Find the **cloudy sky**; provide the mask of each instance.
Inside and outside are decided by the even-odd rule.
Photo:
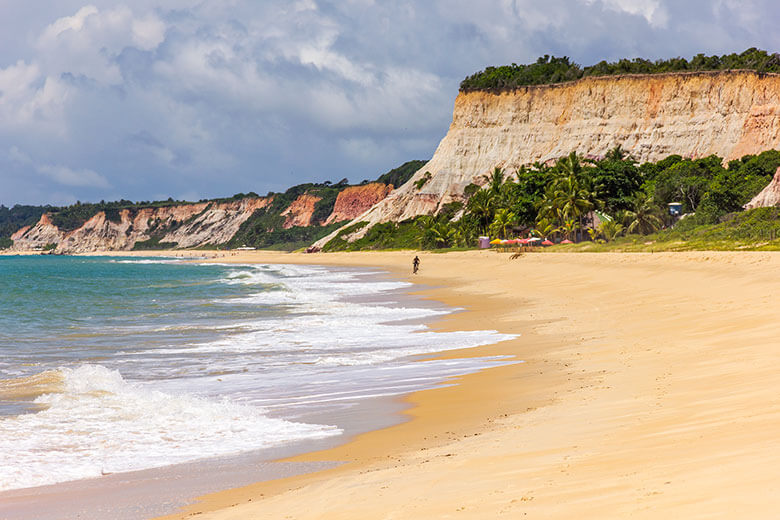
[[[648,58],[739,52],[752,46],[780,52],[780,8],[772,0],[390,0],[290,1],[262,0],[137,0],[123,2],[94,0],[0,0],[0,203],[66,203],[117,199],[206,198],[250,191],[280,191],[293,184],[312,181],[373,178],[407,160],[430,158],[448,127],[460,80],[487,65],[528,62],[543,54],[567,55],[583,65],[637,55]]]

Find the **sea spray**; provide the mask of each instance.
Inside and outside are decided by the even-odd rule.
[[[337,427],[297,423],[265,416],[262,409],[228,402],[217,402],[185,395],[173,395],[143,388],[124,380],[118,372],[99,365],[85,365],[74,369],[62,368],[64,387],[62,392],[41,395],[34,401],[45,409],[37,413],[25,414],[0,421],[0,490],[46,484],[110,473],[149,468],[263,448],[297,440],[320,438],[341,433]]]

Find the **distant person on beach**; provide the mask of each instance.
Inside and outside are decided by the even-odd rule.
[[[417,274],[419,267],[420,261],[418,257],[416,255],[413,260],[413,274]]]

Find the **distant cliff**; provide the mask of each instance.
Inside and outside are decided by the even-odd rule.
[[[66,208],[48,208],[35,224],[25,226],[10,235],[12,251],[45,249],[57,253],[76,253],[105,250],[160,249],[229,245],[233,246],[289,247],[305,245],[327,233],[332,228],[324,227],[346,221],[367,210],[391,191],[392,187],[379,182],[356,186],[325,184],[299,185],[281,194],[273,194],[266,197],[240,196],[234,200],[219,200],[194,203],[156,203],[147,207],[127,202],[129,206],[89,212],[94,205],[73,206]]]
[[[209,244],[220,244],[229,240],[243,223],[258,209],[269,205],[269,198],[247,198],[235,201],[222,203],[206,202],[153,208],[127,209],[118,210],[118,220],[108,219],[105,211],[98,212],[79,227],[70,231],[64,231],[54,224],[49,214],[45,213],[35,225],[22,228],[10,237],[14,242],[11,250],[29,250],[54,246],[54,252],[72,253],[102,250],[131,250],[139,243],[153,241],[151,245],[164,244],[179,247],[193,247]]]
[[[599,157],[618,144],[638,161],[658,160],[674,153],[691,158],[715,154],[729,159],[780,147],[780,75],[741,71],[707,72],[591,77],[563,84],[524,87],[502,92],[462,92],[456,97],[452,123],[431,160],[416,172],[409,181],[355,220],[373,223],[404,220],[418,215],[437,213],[446,203],[462,200],[464,188],[499,166],[510,172],[522,165],[549,161],[575,151],[584,156]],[[322,246],[334,234],[317,242]]]

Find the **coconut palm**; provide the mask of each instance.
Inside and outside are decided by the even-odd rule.
[[[469,199],[467,207],[470,212],[476,217],[480,225],[480,232],[486,232],[491,221],[493,220],[495,204],[496,201],[494,195],[488,190],[484,189],[477,192]]]
[[[556,185],[552,204],[560,209],[564,219],[574,219],[578,221],[580,231],[583,227],[583,216],[593,208],[593,204],[590,200],[590,195],[587,190],[583,189],[574,176],[560,178]]]
[[[614,220],[603,220],[600,224],[598,229],[598,233],[608,242],[613,240],[620,235],[623,230],[623,225],[613,219]]]
[[[633,211],[627,211],[626,216],[629,221],[627,232],[630,233],[649,234],[655,232],[663,226],[663,222],[660,216],[660,209],[652,198],[642,194],[636,199]]]
[[[554,222],[551,221],[546,218],[542,218],[538,220],[535,228],[531,232],[535,235],[546,239],[555,233],[559,231],[559,229]]]
[[[508,209],[499,209],[496,213],[493,221],[490,226],[490,231],[491,235],[497,236],[500,238],[506,238],[508,228],[515,224],[516,220],[516,215]]]
[[[497,166],[490,175],[483,175],[482,178],[485,183],[485,189],[489,191],[492,195],[497,196],[500,194],[502,186],[504,185],[507,180],[504,169]]]

